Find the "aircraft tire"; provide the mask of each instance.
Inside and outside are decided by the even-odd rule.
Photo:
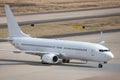
[[[68,59],[63,59],[62,62],[65,63],[69,63],[71,61]]]
[[[47,63],[46,63],[43,61],[40,62],[43,64],[49,64]]]
[[[98,67],[101,68],[104,66],[101,64],[99,64]]]

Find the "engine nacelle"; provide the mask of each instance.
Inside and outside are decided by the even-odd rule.
[[[42,62],[45,63],[50,63],[55,64],[59,62],[59,59],[57,55],[53,54],[46,54],[42,56]]]

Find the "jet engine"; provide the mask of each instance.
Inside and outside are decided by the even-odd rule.
[[[59,59],[57,55],[53,54],[46,54],[42,56],[42,63],[48,63],[57,64],[59,61]]]

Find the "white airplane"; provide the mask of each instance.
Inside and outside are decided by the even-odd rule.
[[[27,53],[41,56],[42,62],[43,63],[57,64],[58,63],[69,63],[70,60],[73,59],[87,61],[91,61],[100,63],[98,65],[99,68],[102,68],[104,63],[106,63],[113,58],[114,58],[114,56],[109,49],[102,45],[104,42],[102,36],[103,36],[101,32],[101,39],[100,44],[85,42],[72,41],[62,40],[51,39],[37,38],[33,38],[26,34],[22,32],[16,20],[15,19],[13,14],[10,8],[9,9],[9,5],[5,5],[5,10],[7,18],[8,27],[9,35],[8,39],[10,43],[14,46],[20,50],[16,51],[18,50],[12,51],[18,53],[23,52]]]

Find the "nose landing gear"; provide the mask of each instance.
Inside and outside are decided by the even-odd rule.
[[[98,67],[98,68],[102,68],[103,66],[103,64],[107,64],[107,61],[103,61],[105,62],[99,62]]]
[[[98,64],[98,68],[102,68],[103,66],[103,64]]]

